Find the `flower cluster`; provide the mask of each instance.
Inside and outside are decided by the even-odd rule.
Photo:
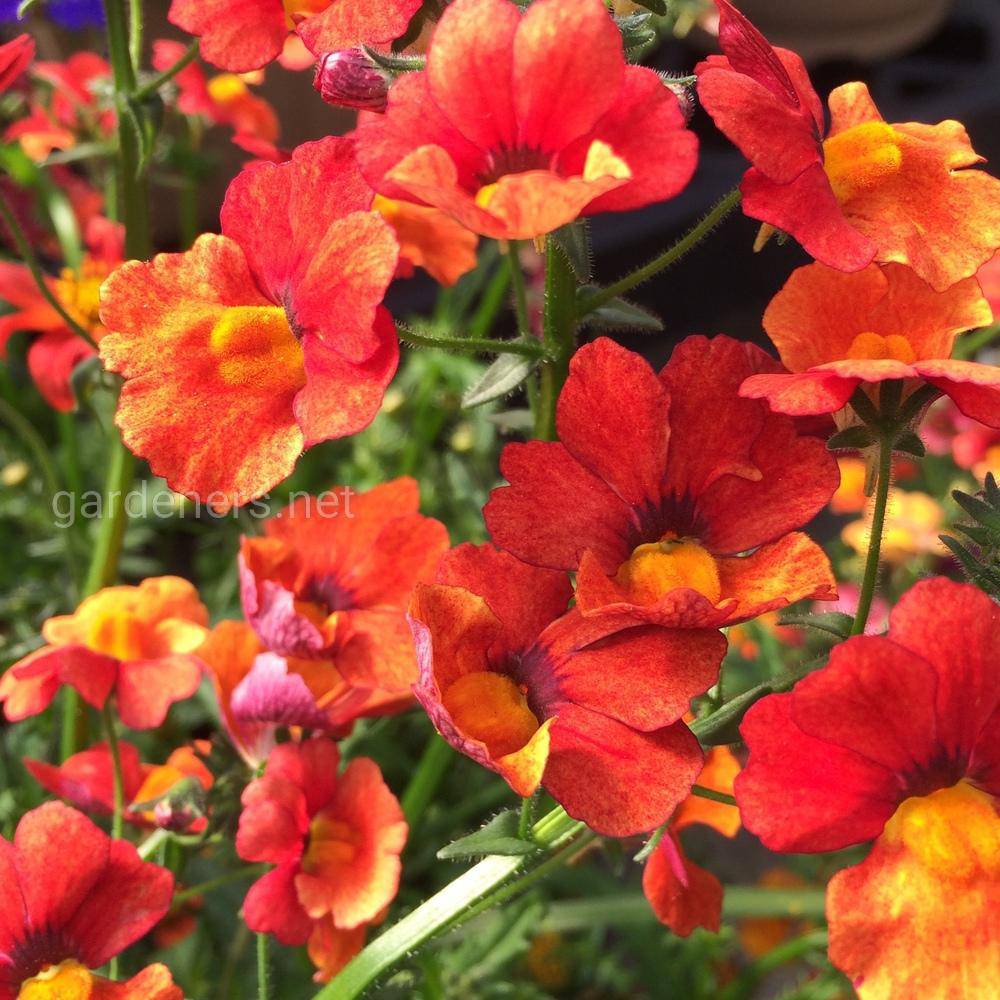
[[[779,937],[802,900],[767,910],[768,888],[726,901],[721,855],[737,836],[786,855],[871,849],[776,877],[793,888],[823,880],[829,959],[863,999],[994,997],[1000,972],[991,919],[1000,894],[1000,613],[985,584],[1000,568],[1000,372],[988,353],[1000,291],[1000,190],[960,123],[886,123],[862,82],[840,85],[823,104],[799,55],[773,46],[729,0],[716,0],[720,51],[675,80],[637,63],[664,24],[633,4],[562,0],[171,0],[167,20],[192,39],[143,39],[140,1],[105,0],[108,50],[40,61],[30,34],[0,45],[0,236],[20,260],[0,262],[0,351],[7,360],[0,412],[40,467],[45,495],[84,489],[109,442],[100,525],[72,524],[30,551],[23,591],[0,603],[3,713],[30,780],[0,802],[0,905],[0,1000],[183,1000],[203,961],[156,954],[228,915],[233,944],[221,990],[234,990],[248,931],[258,936],[258,995],[269,1000],[269,939],[307,952],[323,999],[356,994],[412,950],[598,846],[593,885],[622,874],[607,858],[633,853],[635,900],[676,936],[719,931],[724,914],[779,918]],[[623,326],[663,331],[661,320],[622,297],[684,256],[736,207],[761,224],[754,251],[794,239],[813,260],[792,270],[760,321],[778,356],[724,334],[680,336],[639,354],[603,334]],[[750,165],[739,186],[662,256],[603,287],[593,273],[589,218],[646,209],[685,194],[699,163],[699,141],[687,125],[697,101]],[[352,129],[285,148],[271,72],[295,74],[309,100],[358,112]],[[527,942],[532,902],[498,929],[484,918],[494,971],[523,947],[536,980],[569,993],[557,934]],[[465,996],[486,965],[469,942],[436,950],[399,988]],[[198,199],[217,152],[202,141],[216,127],[234,164],[203,231]],[[983,498],[956,493],[975,552],[939,535],[953,515],[944,488],[970,479],[987,475]],[[177,194],[175,238],[154,242],[151,185]],[[51,428],[14,408],[22,353]],[[135,477],[169,502],[169,517],[129,509]],[[442,889],[433,858],[484,860]],[[441,290],[430,316],[404,320],[406,297]],[[52,18],[71,29],[95,20],[89,11],[52,2]],[[16,462],[0,466],[0,485],[14,490],[30,473]],[[497,355],[489,368],[430,352]],[[366,950],[373,928],[408,913]],[[728,993],[749,995],[758,967]],[[583,992],[632,990],[589,980]],[[954,551],[972,582],[955,582]]]

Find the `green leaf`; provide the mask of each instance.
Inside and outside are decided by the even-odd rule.
[[[841,612],[826,612],[815,614],[791,613],[780,615],[779,624],[814,628],[828,633],[842,639],[850,637],[854,619],[851,615]]]
[[[521,839],[517,836],[519,820],[518,811],[506,810],[493,818],[480,830],[453,842],[440,849],[437,854],[438,858],[444,860],[493,855],[513,857],[533,853],[539,848],[535,844]]]
[[[464,392],[462,401],[464,408],[471,408],[482,405],[508,394],[516,389],[534,371],[538,364],[538,360],[508,354],[499,356],[486,370],[479,379]]]
[[[650,23],[653,14],[647,12],[634,14],[624,17],[616,18],[616,22],[621,33],[623,45],[626,52],[649,44],[655,40],[657,35],[656,29]]]
[[[874,435],[868,427],[862,426],[853,426],[844,429],[832,435],[827,442],[827,447],[829,451],[846,450],[863,450],[873,446],[876,442]]]
[[[666,0],[635,0],[636,3],[654,14],[661,16],[665,16],[668,12],[668,8]]]
[[[957,504],[979,524],[983,526],[993,534],[996,544],[1000,544],[1000,511],[978,498],[956,490],[951,493],[953,498]]]
[[[592,276],[592,250],[588,225],[586,220],[579,220],[560,228],[551,235],[551,239],[562,252],[576,276],[582,282],[587,282]]]
[[[583,321],[586,326],[599,330],[634,330],[654,332],[661,332],[663,328],[662,321],[653,313],[622,298],[615,298],[586,315]],[[583,285],[577,292],[579,302],[585,300],[601,289],[593,285]]]
[[[916,433],[912,431],[906,431],[897,438],[893,445],[894,450],[920,458],[924,457],[926,453],[925,447],[922,441]]]

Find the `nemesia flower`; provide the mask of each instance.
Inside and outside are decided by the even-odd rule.
[[[12,311],[0,317],[0,357],[5,356],[8,339],[16,332],[24,331],[38,334],[29,347],[27,355],[28,368],[43,398],[56,410],[69,413],[75,404],[71,383],[72,372],[80,362],[96,354],[89,344],[67,326],[64,320],[42,295],[28,266],[0,261],[0,299],[14,307]],[[122,226],[96,216],[90,220],[87,229],[88,250],[78,270],[63,267],[58,278],[45,279],[50,291],[74,320],[98,342],[105,332],[99,317],[99,289],[105,278],[121,262],[124,236]]]
[[[326,103],[339,107],[344,107],[380,113],[386,109],[391,76],[374,63],[360,47],[326,53],[317,61],[313,83],[314,88]]]
[[[192,654],[203,641],[208,617],[194,587],[183,579],[168,576],[146,579],[138,586],[107,587],[83,601],[74,614],[50,618],[41,629],[47,644],[14,664],[0,679],[0,697],[7,720],[16,721],[44,712],[63,683],[75,688],[87,703],[99,710],[114,693],[119,717],[126,726],[136,729],[152,729],[163,723],[171,703],[191,697],[198,688],[203,664]]]
[[[269,103],[250,90],[244,77],[228,72],[207,78],[198,63],[191,63],[179,72],[174,79],[178,88],[177,109],[185,115],[203,117],[212,123],[232,127],[235,133],[270,143],[276,142],[280,131],[277,115]],[[178,62],[186,51],[182,44],[171,40],[156,40],[153,45],[153,67],[163,72]]]
[[[400,854],[406,842],[407,826],[398,802],[384,782],[376,764],[367,758],[355,758],[338,774],[339,755],[335,743],[325,738],[313,738],[300,743],[284,743],[271,753],[263,775],[245,789],[236,842],[237,852],[243,860],[273,863],[276,867],[250,887],[242,912],[248,927],[258,933],[273,933],[282,943],[295,946],[310,943],[310,953],[326,955],[331,963],[331,931],[351,932],[375,920],[396,895],[401,871]]]
[[[416,583],[431,580],[449,543],[446,528],[438,521],[419,514],[419,486],[413,478],[403,477],[361,492],[337,486],[315,497],[304,497],[264,523],[264,536],[243,538],[239,563],[244,614],[268,649],[287,656],[333,659],[344,677],[355,686],[392,692],[405,697],[416,678],[416,663],[405,611]]]
[[[848,275],[819,263],[797,269],[767,307],[762,321],[788,372],[753,375],[739,389],[742,396],[767,400],[773,410],[798,416],[841,411],[859,385],[905,379],[905,393],[926,382],[950,397],[965,415],[994,427],[1000,427],[1000,371],[993,366],[950,359],[956,337],[960,332],[990,324],[993,314],[975,278],[959,282],[943,292],[936,292],[910,269],[900,265],[872,266]]]
[[[103,286],[101,317],[109,332],[100,344],[105,366],[125,377],[116,417],[124,441],[179,493],[204,499],[219,512],[259,497],[289,474],[303,449],[321,441],[356,433],[372,421],[398,362],[398,344],[391,318],[380,302],[396,267],[398,248],[390,227],[371,208],[373,194],[358,173],[350,140],[331,138],[299,147],[288,164],[258,164],[243,171],[229,186],[222,212],[222,235],[201,235],[190,251],[125,263]]]
[[[377,916],[373,922],[363,923],[351,929],[339,929],[331,916],[327,916],[315,922],[307,944],[307,953],[317,970],[313,977],[316,982],[328,982],[363,948],[369,930],[372,925],[381,921]]]
[[[982,481],[988,472],[1000,470],[1000,428],[986,427],[964,415],[950,399],[944,398],[931,407],[921,427],[921,436],[929,452],[935,454],[949,454],[959,468],[969,470],[976,480]]]
[[[202,56],[209,62],[229,71],[241,72],[261,68],[282,54],[288,34],[294,30],[314,55],[366,44],[389,43],[405,33],[411,19],[421,6],[421,0],[173,0],[167,17],[171,23],[200,38]]]
[[[27,770],[45,790],[83,811],[100,815],[111,815],[114,810],[114,764],[107,743],[102,742],[70,756],[59,766],[39,760],[24,757],[23,762]],[[125,803],[132,802],[145,779],[146,769],[141,762],[138,749],[129,741],[122,740],[118,743]],[[124,818],[131,820],[138,818],[128,811]]]
[[[679,833],[692,825],[705,825],[730,838],[734,837],[740,828],[740,816],[735,806],[691,795],[682,803],[656,847],[646,862],[643,875],[643,891],[658,919],[678,935],[688,937],[697,926],[718,933],[721,921],[723,886],[716,877],[687,858],[680,843]],[[715,747],[709,753],[697,782],[700,786],[732,795],[733,782],[739,771],[739,764],[727,747]]]
[[[1000,181],[979,170],[966,169],[981,163],[961,123],[949,120],[934,126],[914,123],[888,124],[882,119],[863,83],[848,83],[830,93],[831,127],[826,131],[822,106],[800,58],[788,50],[772,48],[759,32],[728,0],[715,0],[720,13],[719,39],[725,56],[711,56],[696,67],[698,98],[719,127],[752,163],[741,184],[743,212],[791,235],[817,260],[842,271],[857,271],[873,261],[905,263],[934,288],[940,291],[971,275],[1000,248]]]
[[[414,692],[439,732],[454,748],[502,776],[518,795],[529,796],[541,785],[573,816],[608,836],[628,836],[660,826],[689,791],[703,762],[699,743],[681,719],[693,698],[713,685],[726,647],[722,635],[710,629],[673,630],[632,624],[619,618],[587,619],[576,610],[566,611],[573,590],[566,573],[531,566],[489,546],[463,544],[444,557],[435,584],[417,587],[410,610],[420,673]]]
[[[945,511],[934,497],[919,491],[908,491],[892,488],[889,494],[880,553],[882,559],[891,565],[902,565],[915,556],[927,555],[946,556],[949,552],[938,537],[945,526]],[[867,553],[871,539],[871,514],[843,526],[841,537],[848,546],[861,555]]]
[[[267,651],[250,626],[242,622],[224,621],[214,628],[197,653],[208,666],[225,729],[235,748],[251,767],[255,768],[265,761],[275,745],[278,731],[287,727],[316,730],[341,735],[349,731],[353,722],[360,717],[385,715],[402,710],[413,702],[409,689],[385,691],[351,684],[332,660],[283,657]]]
[[[736,389],[752,372],[773,370],[774,362],[755,346],[726,338],[689,337],[677,347],[658,377],[644,359],[603,337],[575,353],[557,408],[558,443],[537,441],[505,446],[500,468],[510,485],[494,491],[483,513],[495,543],[534,565],[578,571],[576,601],[584,615],[612,612],[670,627],[720,627],[749,619],[805,598],[832,599],[837,592],[828,561],[819,546],[794,529],[808,522],[827,502],[837,485],[837,466],[820,439],[798,436],[790,419],[769,413],[765,405],[738,398]]]
[[[892,611],[887,637],[855,637],[834,648],[828,666],[806,677],[789,693],[766,697],[751,708],[740,727],[750,757],[735,786],[744,825],[774,851],[823,853],[874,840],[874,846],[865,861],[838,872],[828,885],[829,959],[849,976],[862,1000],[887,1000],[898,997],[985,997],[994,994],[1000,968],[993,923],[1000,898],[1000,816],[998,812],[1000,677],[995,667],[1000,631],[1000,609],[977,588],[938,578],[921,582],[908,591]]]
[[[376,195],[373,206],[392,227],[400,245],[400,256],[395,277],[411,277],[416,267],[422,268],[442,286],[452,286],[461,277],[475,268],[477,263],[478,236],[438,209]]]
[[[4,137],[9,141],[18,140],[26,155],[39,162],[45,160],[53,151],[71,149],[79,140],[87,138],[106,139],[112,135],[116,122],[114,107],[108,96],[112,74],[110,64],[95,53],[84,51],[73,54],[64,62],[37,61],[32,68],[32,74],[51,88],[51,105],[32,103],[29,114],[8,127]]]
[[[459,0],[449,5],[434,32],[427,54],[427,70],[404,75],[391,89],[385,115],[368,117],[359,126],[359,157],[368,180],[384,196],[436,206],[476,233],[502,239],[538,237],[584,215],[637,208],[678,195],[690,179],[697,159],[697,138],[687,130],[677,99],[652,70],[626,64],[619,32],[601,0],[537,0],[524,13],[508,0]]]
[[[13,841],[0,840],[0,1000],[183,1000],[183,992],[173,984],[169,971],[162,965],[150,966],[126,983],[114,983],[91,973],[146,934],[169,911],[174,879],[168,870],[141,860],[134,846],[124,840],[112,840],[80,813],[60,803],[50,802],[26,814],[18,824]]]
[[[0,94],[6,91],[17,81],[24,71],[31,63],[35,55],[35,43],[29,34],[22,34],[0,46]]]
[[[199,798],[213,786],[214,777],[200,758],[210,751],[210,743],[201,739],[192,746],[185,746],[174,749],[163,765],[146,765],[144,779],[130,800],[136,809],[154,802],[153,808],[139,814],[145,823],[177,831],[199,832],[207,828],[207,820],[201,813],[202,802],[197,802],[197,808],[193,808],[190,799],[193,789],[197,789]]]

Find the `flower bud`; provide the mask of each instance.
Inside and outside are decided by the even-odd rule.
[[[386,109],[389,86],[389,76],[375,65],[359,47],[325,54],[318,59],[313,84],[325,102],[332,105],[382,113]]]

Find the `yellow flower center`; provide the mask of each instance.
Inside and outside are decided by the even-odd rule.
[[[85,329],[92,333],[101,327],[100,314],[100,287],[110,271],[104,263],[85,259],[78,273],[69,268],[64,268],[55,282],[54,294],[65,310]]]
[[[16,1000],[87,1000],[92,995],[94,982],[93,976],[87,968],[73,960],[66,960],[57,965],[44,968],[39,974],[23,982]]]
[[[922,797],[911,797],[903,802],[886,825],[883,835],[890,843],[901,844],[924,864],[936,872],[958,879],[1000,876],[1000,818],[993,797],[962,780],[957,784]]]
[[[615,580],[628,591],[629,595],[637,604],[653,604],[672,590],[683,588],[695,590],[716,605],[721,598],[721,585],[717,563],[713,556],[696,542],[690,539],[678,539],[668,535],[658,542],[640,545],[633,552],[630,558],[620,566]]]
[[[906,337],[896,334],[882,336],[873,332],[862,332],[855,337],[847,352],[847,359],[886,360],[894,360],[909,364],[916,360],[916,352]]]
[[[524,692],[515,682],[505,675],[487,671],[466,674],[450,685],[443,695],[443,705],[464,735],[482,742],[492,757],[500,758],[523,748],[539,728],[539,722],[529,707]]]
[[[901,136],[885,122],[867,122],[853,127],[827,139],[824,143],[824,167],[835,195],[839,202],[844,202],[858,194],[872,189],[898,172],[902,164]]]
[[[298,22],[312,15],[324,11],[329,5],[331,0],[283,0],[283,5],[286,17],[286,24],[291,31]]]
[[[142,625],[136,618],[127,612],[117,611],[108,611],[96,615],[88,626],[86,645],[91,650],[125,661],[141,659],[143,654]]]
[[[209,339],[209,349],[218,361],[218,373],[226,385],[240,385],[270,392],[294,392],[305,384],[304,359],[302,349],[289,324],[284,309],[276,306],[239,306],[226,309],[212,330]]]
[[[209,79],[207,83],[207,88],[210,98],[216,103],[222,106],[228,106],[246,97],[248,93],[248,89],[242,77],[236,74],[225,73],[217,75]]]
[[[340,873],[353,864],[357,851],[357,835],[355,830],[346,822],[321,812],[316,817],[310,825],[309,836],[309,845],[302,863],[303,870],[307,873],[331,881],[337,879]]]

